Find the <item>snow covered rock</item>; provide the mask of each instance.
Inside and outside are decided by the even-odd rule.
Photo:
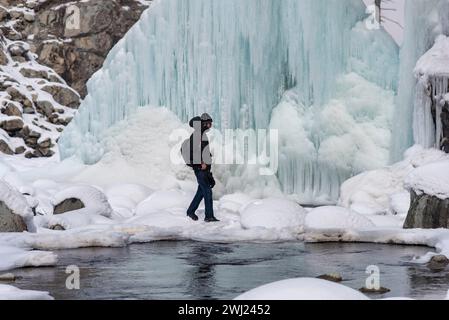
[[[225,210],[232,213],[239,213],[241,208],[247,205],[254,200],[253,198],[245,194],[241,193],[234,193],[236,194],[231,194],[221,197],[219,201],[219,205],[220,209]]]
[[[29,290],[22,290],[10,285],[0,284],[0,300],[55,300],[48,292]]]
[[[267,284],[249,291],[237,297],[236,300],[368,300],[368,297],[357,291],[348,287],[332,282],[320,279],[306,278],[298,278],[296,279],[290,279]]]
[[[101,215],[105,217],[111,217],[112,209],[106,196],[98,189],[94,187],[85,185],[81,185],[64,189],[56,194],[55,195],[52,200],[53,205],[58,209],[57,213],[59,214],[65,212],[61,209],[69,209],[88,214],[92,214]],[[83,207],[80,207],[82,203]]]
[[[34,232],[35,228],[33,220],[34,215],[25,197],[18,191],[14,189],[4,181],[0,181],[0,232],[20,232],[27,231]]]
[[[449,93],[449,36],[441,35],[436,38],[434,46],[419,59],[414,70],[415,76],[417,80],[415,89],[414,122],[414,136],[416,142],[428,148],[435,147],[444,150],[449,153],[449,101],[445,98]]]
[[[354,212],[345,208],[339,207],[328,206],[326,207],[319,207],[309,212],[306,216],[305,221],[305,225],[306,229],[357,229],[374,227],[374,225],[369,219],[364,216]]]
[[[410,192],[404,187],[404,182],[407,176],[416,169],[432,163],[446,160],[449,161],[448,155],[436,149],[425,149],[421,146],[417,145],[408,150],[405,154],[405,159],[391,166],[376,170],[362,173],[344,182],[341,188],[339,205],[361,214],[376,215],[387,215],[399,213],[397,210],[401,211],[400,213],[405,214],[404,209],[408,210],[407,205],[408,200],[403,194]]]
[[[411,206],[403,228],[449,228],[449,161],[440,161],[420,167],[412,171],[405,179],[405,187],[411,192]]]
[[[248,229],[257,228],[274,229],[278,230],[283,229],[291,229],[299,233],[303,232],[304,223],[304,219],[306,211],[297,203],[286,199],[276,198],[266,198],[268,199],[256,200],[251,202],[241,209],[241,223],[244,229]]]

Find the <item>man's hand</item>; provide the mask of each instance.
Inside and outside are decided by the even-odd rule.
[[[204,163],[202,163],[201,166],[201,170],[205,171],[207,169],[207,165]]]

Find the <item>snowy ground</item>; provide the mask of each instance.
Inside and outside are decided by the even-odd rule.
[[[15,157],[1,157],[0,162],[0,187],[9,198],[3,200],[22,205],[27,217],[32,207],[37,215],[29,221],[38,232],[0,233],[0,271],[27,266],[50,266],[56,264],[57,253],[35,250],[52,250],[88,247],[122,247],[130,244],[170,239],[229,243],[242,241],[251,242],[272,242],[301,240],[313,242],[337,241],[424,245],[436,248],[437,252],[449,256],[449,230],[402,230],[409,203],[407,185],[416,183],[416,178],[424,174],[432,179],[438,179],[438,175],[425,173],[449,162],[449,156],[435,150],[424,150],[417,146],[408,151],[404,161],[391,167],[364,173],[347,181],[343,186],[339,206],[334,206],[305,209],[293,201],[273,191],[273,196],[262,199],[243,193],[225,194],[222,189],[214,203],[216,215],[222,222],[214,224],[192,221],[186,217],[186,210],[194,194],[195,186],[191,172],[182,166],[171,165],[168,158],[170,143],[166,132],[159,133],[155,130],[154,135],[146,145],[147,150],[141,146],[144,140],[116,128],[121,135],[110,135],[110,146],[102,160],[95,165],[87,166],[73,158],[60,162],[57,158],[21,160]],[[83,201],[85,208],[57,215],[53,214],[54,205],[67,198],[77,198]],[[162,109],[152,116],[153,121],[164,121],[171,116]],[[413,259],[417,263],[427,263],[435,253],[430,251],[426,256]],[[152,156],[152,147],[167,154],[167,158]],[[140,154],[133,153],[133,145],[140,145]],[[423,187],[428,191],[425,179],[418,179]],[[5,291],[10,292],[10,288],[0,288],[0,298]],[[64,227],[65,231],[51,230],[56,226]],[[435,185],[443,189],[448,182]],[[204,210],[200,207],[199,216],[204,217]]]

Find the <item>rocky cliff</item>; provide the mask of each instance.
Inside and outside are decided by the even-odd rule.
[[[141,14],[149,5],[151,1],[139,0],[29,0],[25,1],[11,0],[0,0],[0,151],[7,154],[23,154],[28,158],[54,155],[54,147],[60,133],[71,120],[83,97],[87,94],[86,83],[95,72],[100,69],[109,51],[126,33],[139,18]]]

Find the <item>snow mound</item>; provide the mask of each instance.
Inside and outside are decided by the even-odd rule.
[[[395,213],[394,208],[400,206],[403,214],[408,210],[404,193],[408,193],[404,185],[404,181],[408,175],[416,169],[432,163],[449,160],[449,156],[443,152],[435,149],[425,149],[417,144],[405,152],[405,160],[384,168],[372,171],[365,172],[350,179],[344,182],[341,187],[340,198],[338,204],[361,214],[378,214],[382,215]],[[402,193],[402,200],[398,198]]]
[[[8,285],[0,284],[0,300],[55,300],[48,292],[29,290],[22,290],[17,288],[13,286]]]
[[[0,180],[0,201],[4,202],[6,206],[10,209],[16,214],[21,216],[24,220],[27,225],[27,230],[30,232],[35,232],[36,230],[34,225],[33,220],[34,215],[30,207],[26,198],[21,193],[10,186],[9,184],[2,180]]]
[[[78,228],[87,226],[96,225],[107,224],[111,224],[114,222],[112,220],[106,217],[96,214],[91,213],[87,214],[81,210],[76,210],[56,215],[52,215],[43,217],[43,222],[39,225],[46,228],[51,228],[58,225],[62,226],[66,230]]]
[[[124,197],[129,199],[137,204],[144,200],[151,195],[155,191],[145,186],[138,184],[116,184],[109,186],[106,190],[106,194],[109,199],[112,199],[116,197]]]
[[[0,246],[0,271],[4,271],[17,268],[26,267],[55,266],[57,259],[57,255],[51,252],[41,251],[31,251],[24,249],[15,247],[7,246]]]
[[[444,200],[449,198],[449,161],[443,161],[423,166],[412,171],[405,179],[405,187],[410,190],[413,190],[419,194],[425,193],[425,194],[439,198]]]
[[[354,229],[367,228],[374,227],[374,224],[367,218],[350,210],[340,207],[329,206],[325,207],[320,207],[313,210],[306,215],[305,222],[306,229]]]
[[[107,217],[111,217],[112,213],[112,209],[110,205],[106,196],[98,189],[91,186],[83,185],[81,186],[75,186],[64,189],[55,195],[52,200],[52,204],[55,206],[67,199],[75,198],[80,200],[85,204],[85,208],[76,211],[83,211],[84,213],[101,215]]]
[[[419,59],[417,63],[414,71],[416,76],[419,77],[423,75],[444,76],[449,77],[449,37],[443,35],[439,35],[436,39],[434,46],[428,51]]]
[[[267,284],[249,291],[235,298],[235,300],[369,300],[366,296],[355,290],[345,286],[325,280],[310,278],[299,278],[295,279],[289,279]]]
[[[257,200],[250,203],[241,210],[241,223],[244,229],[256,228],[277,229],[277,230],[284,229],[297,229],[299,233],[303,231],[304,219],[306,211],[299,205],[297,203],[290,200],[277,198],[266,198],[268,199]]]
[[[220,198],[219,203],[219,207],[221,210],[225,210],[231,213],[239,213],[241,208],[247,205],[251,202],[255,200],[254,199],[248,195],[241,193],[234,193],[236,194],[232,194],[226,195]]]
[[[193,195],[183,191],[174,189],[172,190],[168,190],[156,191],[145,200],[138,205],[136,209],[136,216],[144,215],[156,213],[162,211],[166,209],[175,208],[180,208],[187,209],[193,197]]]

